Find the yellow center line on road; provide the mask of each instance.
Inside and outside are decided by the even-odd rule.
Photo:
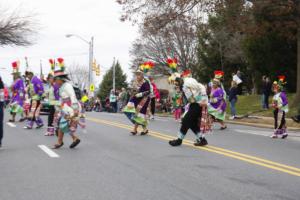
[[[262,166],[271,169],[290,174],[290,175],[299,176],[300,178],[300,168],[298,168],[283,164],[257,157],[241,153],[225,149],[209,145],[208,145],[204,147],[194,146],[192,141],[188,140],[184,140],[183,143],[185,145],[193,148],[210,152],[229,157],[246,162],[256,165]],[[115,122],[104,120],[93,118],[87,118],[87,120],[98,123],[112,126],[117,127],[128,130],[132,130],[132,126]],[[154,131],[149,131],[148,135],[167,141],[177,138],[172,136],[158,132]]]

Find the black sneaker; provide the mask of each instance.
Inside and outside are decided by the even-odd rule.
[[[297,116],[293,116],[292,119],[294,122],[299,123],[300,123],[300,122]]]
[[[172,146],[180,146],[182,143],[182,139],[178,138],[179,139],[169,141],[169,144]]]
[[[201,139],[197,139],[194,144],[196,146],[206,146],[208,143],[206,139],[204,138],[199,138]]]
[[[80,139],[76,139],[74,142],[73,140],[73,143],[68,147],[72,149],[76,147],[81,141]]]
[[[39,125],[37,125],[36,129],[40,129],[41,128],[45,125],[41,124]]]

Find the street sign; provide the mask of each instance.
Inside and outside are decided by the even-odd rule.
[[[95,88],[94,84],[91,84],[90,87],[90,91],[93,92],[94,92]]]

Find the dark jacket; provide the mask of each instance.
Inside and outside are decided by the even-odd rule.
[[[237,100],[238,90],[238,88],[236,87],[231,87],[229,91],[229,101],[233,100],[233,99]]]
[[[264,81],[262,87],[262,92],[265,96],[266,95],[270,96],[272,88],[272,84],[273,83]]]

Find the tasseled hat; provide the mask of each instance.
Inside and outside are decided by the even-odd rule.
[[[56,66],[53,60],[54,66],[54,78],[64,77],[67,78],[68,76],[68,75],[65,71],[64,59],[63,58],[59,58],[58,57],[57,62]]]

